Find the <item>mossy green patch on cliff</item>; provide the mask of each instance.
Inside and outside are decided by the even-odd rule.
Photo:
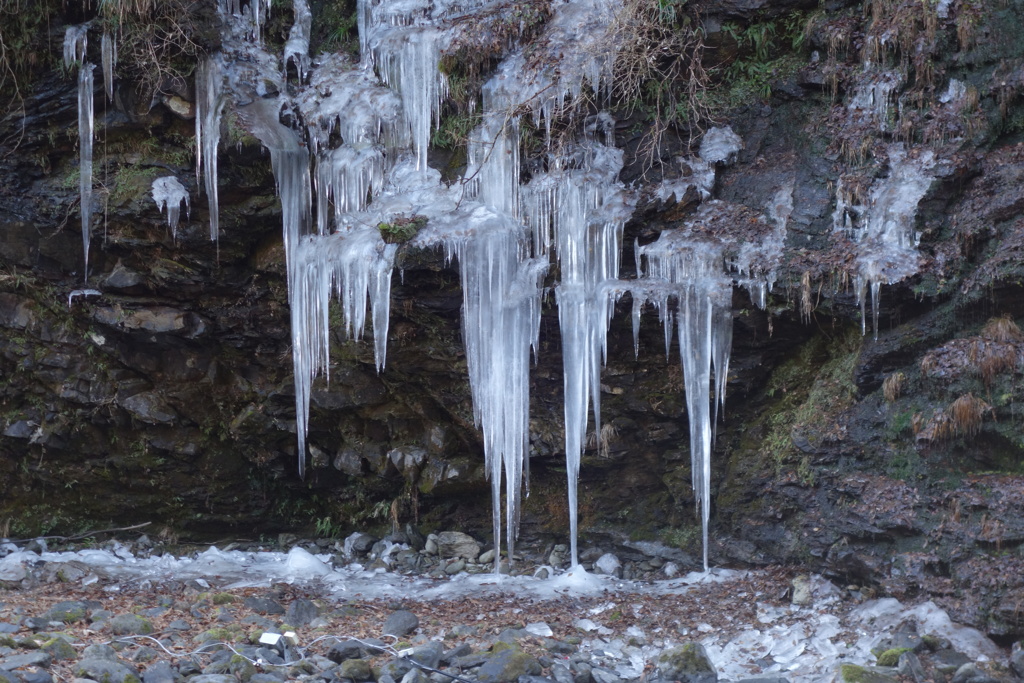
[[[764,424],[766,433],[759,451],[762,455],[769,456],[779,469],[793,460],[793,440],[797,438],[813,443],[825,440],[842,440],[845,428],[838,420],[841,413],[853,405],[856,399],[854,372],[863,340],[859,330],[851,326],[831,334],[818,334],[804,345],[791,360],[779,367],[769,380],[765,393],[768,399],[775,401],[775,407],[767,413]]]

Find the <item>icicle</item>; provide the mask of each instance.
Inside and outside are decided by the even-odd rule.
[[[439,120],[441,105],[448,93],[447,77],[437,69],[447,35],[431,25],[392,30],[381,34],[372,45],[373,58],[383,82],[399,91],[402,102],[404,118],[410,129],[418,170],[424,170],[427,166],[427,152],[430,142],[431,130]]]
[[[295,20],[289,33],[289,37],[284,47],[283,60],[286,79],[288,65],[290,61],[294,63],[300,85],[304,81],[309,68],[309,43],[312,20],[312,15],[308,6],[306,0],[293,0],[293,8]]]
[[[158,209],[162,212],[166,206],[168,217],[168,223],[172,233],[172,238],[176,238],[176,231],[179,220],[181,202],[185,202],[186,210],[190,210],[190,201],[188,192],[182,184],[173,175],[155,179],[152,184],[152,196],[157,205]]]
[[[89,266],[89,255],[92,208],[93,139],[94,129],[94,105],[93,98],[94,78],[93,73],[94,65],[84,61],[86,57],[88,24],[77,25],[66,28],[63,46],[63,58],[65,66],[70,67],[78,63],[78,121],[80,160],[79,169],[80,210],[84,260],[84,281],[88,280]]]
[[[318,234],[327,234],[330,214],[329,202],[333,197],[335,222],[340,222],[343,214],[360,211],[366,208],[368,197],[380,193],[384,180],[385,161],[383,149],[377,146],[367,146],[359,147],[344,146],[324,152],[317,158],[316,183]]]
[[[94,121],[93,99],[94,79],[93,75],[94,65],[90,63],[85,63],[80,66],[78,84],[79,126],[80,164],[80,208],[84,258],[84,271],[83,280],[87,281],[89,272],[89,254],[92,213],[93,208],[92,203],[93,145]]]
[[[483,433],[486,472],[491,482],[495,547],[500,549],[502,534],[502,481],[506,503],[504,513],[508,552],[511,557],[518,531],[521,500],[528,475],[529,399],[530,347],[536,348],[539,336],[541,279],[547,268],[546,260],[524,258],[527,242],[523,227],[509,217],[496,213],[490,208],[469,202],[458,205],[454,196],[451,204],[437,203],[427,225],[413,241],[418,247],[443,246],[449,258],[457,257],[463,293],[463,333],[476,423]],[[495,555],[496,568],[501,556]]]
[[[117,47],[115,38],[110,35],[108,31],[103,32],[101,42],[101,60],[105,91],[109,101],[113,101],[114,97],[114,71],[116,67],[117,59]]]
[[[63,47],[63,62],[66,67],[71,67],[85,61],[87,46],[87,39],[88,23],[76,26],[70,26],[66,29]]]
[[[534,233],[553,231],[563,280],[556,290],[563,350],[567,471],[570,521],[571,564],[577,564],[577,481],[588,423],[588,407],[593,408],[595,430],[600,430],[600,365],[606,358],[606,334],[612,306],[602,288],[603,284],[618,277],[622,229],[634,206],[625,196],[625,188],[615,180],[622,167],[622,151],[589,142],[563,159],[556,165],[576,165],[580,167],[537,176],[524,194],[524,213],[533,223]],[[499,180],[490,192],[497,192],[506,179],[495,173]]]
[[[217,152],[220,136],[221,119],[225,103],[222,63],[220,54],[214,54],[201,61],[196,71],[197,109],[195,121],[196,131],[196,164],[197,182],[202,171],[208,201],[210,218],[210,239],[215,242],[219,237],[218,163]]]
[[[324,237],[313,235],[300,238],[294,246],[292,260],[289,267],[294,379],[296,390],[296,428],[299,450],[298,464],[300,477],[304,476],[306,439],[308,426],[311,388],[315,376],[328,373],[330,353],[329,306],[332,292],[340,302],[346,338],[361,339],[365,327],[367,303],[371,305],[374,328],[376,361],[379,369],[384,367],[390,300],[390,284],[396,245],[385,245],[375,228],[365,226]]]

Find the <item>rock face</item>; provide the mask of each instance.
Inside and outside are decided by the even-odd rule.
[[[1020,2],[928,6],[924,20],[895,5],[866,17],[850,2],[833,3],[811,18],[797,2],[730,2],[701,12],[708,44],[725,60],[714,113],[743,143],[722,159],[708,196],[726,204],[740,227],[791,206],[775,285],[761,311],[737,287],[733,297],[733,351],[712,459],[712,563],[721,564],[805,563],[842,581],[901,596],[930,591],[955,617],[1006,638],[1023,634],[1024,545],[1024,442],[1018,412],[1024,340],[1015,323],[1024,315],[1024,156],[1020,70]],[[481,437],[474,424],[461,332],[458,275],[438,252],[398,248],[386,368],[377,373],[370,344],[347,341],[334,324],[330,380],[313,385],[307,480],[296,476],[294,399],[281,215],[268,159],[240,121],[231,121],[219,156],[221,239],[210,243],[208,202],[194,179],[194,87],[184,79],[154,85],[136,63],[120,66],[114,100],[105,108],[96,89],[95,214],[87,280],[77,226],[78,171],[76,92],[52,67],[52,30],[94,18],[48,1],[39,11],[49,19],[21,37],[43,57],[16,66],[26,87],[5,95],[0,141],[0,481],[6,482],[0,512],[14,537],[151,520],[171,533],[216,534],[229,530],[257,535],[329,522],[341,533],[385,519],[431,519],[432,529],[462,528],[482,539],[489,533]],[[581,528],[612,529],[609,543],[647,537],[685,550],[675,565],[699,554],[682,376],[675,352],[665,361],[663,330],[652,315],[642,319],[635,356],[629,301],[616,306],[600,388],[604,426],[593,434],[581,471]],[[623,278],[634,277],[634,248],[691,219],[703,196],[693,183],[663,192],[696,174],[699,134],[676,119],[655,159],[644,154],[656,126],[639,111],[618,107],[609,134],[627,156],[621,180],[639,187],[640,208],[624,230]],[[566,534],[561,345],[555,304],[544,306],[532,383],[530,450],[534,494],[524,503],[523,534]],[[891,200],[909,159],[919,161],[931,178],[906,223],[915,272],[880,288],[875,310],[858,306],[856,286],[896,267],[864,256],[883,233],[865,236],[875,206],[901,217]],[[149,191],[154,178],[170,174],[181,180],[193,199],[173,238]],[[217,48],[214,3],[204,2],[194,16],[194,45]],[[429,161],[450,171],[463,153],[437,147]],[[544,168],[545,160],[524,151],[524,174]],[[284,10],[267,32],[282,36],[290,15]],[[480,546],[445,554],[473,560]]]

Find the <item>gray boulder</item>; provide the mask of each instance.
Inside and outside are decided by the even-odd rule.
[[[477,671],[476,678],[479,683],[511,683],[519,680],[520,676],[529,675],[539,675],[543,669],[537,659],[519,650],[510,648],[502,650],[490,657]]]
[[[87,658],[80,661],[75,668],[75,676],[86,678],[105,683],[138,683],[141,679],[137,670],[120,662],[106,659]]]
[[[409,611],[403,610],[399,610],[388,616],[382,628],[383,635],[389,635],[399,637],[405,636],[419,627],[419,622],[418,617]]]
[[[479,543],[467,534],[455,531],[445,531],[437,534],[436,541],[439,555],[443,557],[460,557],[472,561],[476,560],[480,554],[481,550]]]

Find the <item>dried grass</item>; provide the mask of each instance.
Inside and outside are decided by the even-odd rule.
[[[906,386],[907,380],[906,375],[902,372],[895,372],[887,377],[883,382],[883,394],[887,402],[891,403],[898,400]]]
[[[810,271],[805,271],[801,278],[800,301],[799,303],[801,318],[805,325],[811,323],[811,317],[814,309],[814,305],[812,299],[811,280]]]
[[[968,393],[958,398],[948,407],[946,411],[955,435],[960,436],[973,436],[980,432],[984,415],[993,409],[988,403]]]
[[[1024,335],[1010,316],[1007,315],[990,319],[982,329],[980,335],[985,338],[1000,342],[1019,342],[1024,340]]]

